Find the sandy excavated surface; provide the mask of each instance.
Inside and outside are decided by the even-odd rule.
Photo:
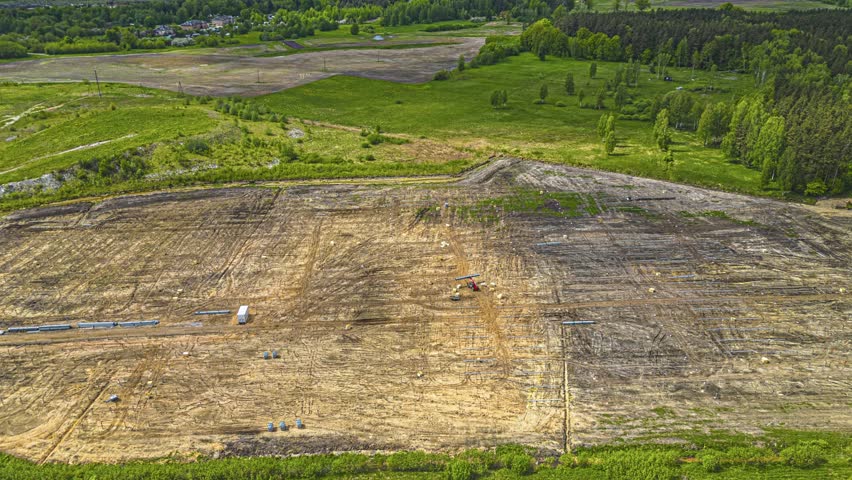
[[[413,186],[302,186],[283,189],[245,188],[145,195],[17,213],[0,224],[0,327],[94,320],[160,319],[157,328],[0,335],[0,450],[42,461],[113,461],[195,452],[243,455],[399,448],[449,450],[514,441],[558,452],[567,446],[688,430],[733,429],[754,433],[767,426],[852,430],[848,405],[852,382],[849,358],[851,297],[840,290],[852,288],[852,220],[791,205],[614,174],[502,159],[454,184]],[[486,223],[460,213],[482,199],[512,194],[519,185],[533,190],[582,192],[604,212],[562,218],[548,210],[520,213],[494,211],[497,223]],[[473,271],[498,286],[475,293],[463,288],[461,302],[449,301],[454,277]],[[248,303],[254,313],[248,325],[236,326],[232,317],[193,317],[198,309],[234,309]],[[266,433],[266,422],[305,420],[305,430]],[[682,213],[721,210],[749,225],[718,217],[689,217]],[[595,320],[595,325],[563,326],[562,321]],[[279,350],[281,359],[263,360],[262,351]],[[120,395],[120,403],[104,403],[111,393]]]
[[[419,48],[415,50],[393,49],[338,50],[302,53],[278,57],[242,57],[229,54],[233,49],[223,50],[221,54],[207,53],[174,52],[74,57],[57,57],[0,64],[0,79],[8,81],[37,82],[60,82],[94,80],[95,69],[101,82],[118,82],[177,91],[182,87],[185,92],[197,95],[259,95],[271,93],[338,74],[413,83],[430,80],[437,70],[455,67],[460,54],[472,59],[484,42],[483,38],[458,38],[458,44]],[[257,83],[259,70],[261,83]]]

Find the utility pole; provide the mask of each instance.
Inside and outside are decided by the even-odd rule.
[[[100,89],[98,75],[96,69],[94,71],[98,92],[99,98],[102,97],[101,91]]]

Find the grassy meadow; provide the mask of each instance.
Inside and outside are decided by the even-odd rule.
[[[528,53],[497,64],[457,73],[451,80],[414,85],[338,76],[258,99],[271,108],[296,117],[359,127],[379,124],[388,131],[422,136],[486,154],[492,152],[664,179],[760,195],[768,193],[759,189],[759,172],[727,162],[719,149],[705,148],[694,134],[680,131],[674,135],[674,166],[667,170],[653,140],[650,122],[634,120],[618,120],[615,126],[618,144],[614,155],[607,156],[595,130],[600,114],[613,112],[612,97],[606,99],[606,111],[579,107],[578,96],[565,94],[564,83],[567,72],[573,73],[577,92],[586,92],[584,103],[593,105],[595,93],[614,76],[618,63],[598,62],[596,78],[589,78],[590,62],[549,57],[544,63]],[[671,91],[678,87],[694,91],[705,99],[716,102],[745,94],[749,89],[752,81],[748,76],[720,73],[713,78],[709,72],[695,71],[694,80],[690,69],[670,69],[674,82],[659,80],[644,67],[638,87],[628,89],[634,103],[642,101],[650,102],[653,96]],[[493,108],[488,101],[493,90],[507,90],[507,107]],[[545,105],[535,104],[542,84],[547,85],[549,93]]]
[[[69,83],[65,84],[0,84],[0,186],[49,174],[65,183],[56,191],[37,185],[32,188],[15,188],[0,194],[0,212],[52,202],[90,196],[117,194],[181,186],[261,180],[323,179],[456,174],[482,161],[476,154],[424,139],[384,135],[373,144],[365,138],[367,132],[337,125],[305,122],[271,113],[253,120],[215,110],[215,99],[186,96],[170,92],[117,84],[101,84],[102,96],[98,96],[96,84]]]
[[[588,74],[591,62],[550,57],[543,62],[529,53],[492,65],[453,73],[449,80],[412,85],[344,76],[338,76],[240,103],[264,110],[257,118],[217,110],[216,100],[119,84],[101,84],[101,98],[95,84],[0,84],[0,185],[53,173],[67,174],[83,163],[96,168],[100,159],[136,156],[143,160],[130,173],[105,171],[73,176],[56,192],[7,193],[0,200],[2,210],[91,195],[135,191],[179,185],[264,180],[457,174],[496,153],[663,179],[758,195],[777,194],[759,189],[759,172],[724,160],[721,150],[703,147],[694,133],[678,131],[674,137],[674,164],[668,168],[654,143],[650,121],[619,119],[615,125],[617,148],[608,156],[595,130],[601,114],[616,113],[609,93],[603,110],[592,109],[597,91],[615,75],[618,63],[598,62],[595,79]],[[752,82],[748,76],[672,68],[673,82],[663,81],[643,67],[638,86],[627,89],[633,106],[650,103],[654,97],[683,87],[708,101],[730,100],[749,91]],[[494,109],[489,101],[493,90],[507,90],[507,106]],[[394,141],[367,143],[366,135],[378,128]],[[577,95],[568,95],[563,85],[567,73],[573,73]],[[543,84],[549,93],[544,104],[536,104]],[[416,35],[417,28],[399,27]],[[581,108],[578,93],[586,92]]]

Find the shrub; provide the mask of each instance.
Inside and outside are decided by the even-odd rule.
[[[450,72],[446,70],[443,69],[437,72],[436,72],[434,76],[433,75],[433,80],[439,81],[448,80],[450,79]]]
[[[394,471],[438,471],[442,470],[447,462],[447,457],[443,455],[430,454],[420,451],[412,452],[397,452],[387,457],[386,464],[389,470]]]
[[[369,134],[366,138],[368,142],[372,145],[377,145],[383,142],[384,139],[382,135],[376,132],[374,132]]]
[[[722,466],[721,456],[718,454],[709,454],[711,455],[706,455],[701,459],[701,463],[704,470],[709,473],[718,472],[721,470]]]
[[[577,466],[577,458],[573,453],[567,452],[569,453],[562,454],[559,458],[559,465],[567,467],[573,467]]]
[[[826,462],[825,454],[828,448],[828,444],[823,440],[812,440],[814,441],[800,442],[793,446],[786,448],[780,452],[781,459],[788,465],[799,468],[811,468],[816,467]]]
[[[470,480],[474,478],[476,474],[474,467],[469,463],[463,460],[456,459],[449,462],[446,467],[447,480]]]
[[[185,144],[186,150],[192,153],[202,155],[206,155],[211,150],[207,142],[201,139],[197,138],[190,138]]]
[[[727,449],[724,455],[725,460],[732,463],[744,463],[757,465],[771,462],[774,453],[766,449],[750,446],[742,446],[740,447],[734,447]]]
[[[518,475],[525,475],[531,472],[533,463],[533,458],[526,454],[513,453],[500,458],[506,469]]]
[[[646,479],[651,480],[672,479],[677,477],[679,454],[676,450],[638,449],[637,450],[619,451],[608,452],[601,464],[607,477],[614,479],[628,478],[637,480]]]
[[[818,179],[811,182],[807,183],[804,193],[809,196],[822,196],[827,192],[828,188],[826,184],[822,180]]]
[[[473,468],[476,475],[480,476],[485,474],[490,470],[496,467],[498,463],[498,459],[495,453],[490,451],[484,451],[473,449],[461,453],[456,456],[456,460],[461,460],[470,464]]]
[[[348,453],[344,453],[334,458],[331,463],[330,473],[337,475],[351,475],[367,472],[371,469],[369,463],[370,459],[367,455]]]

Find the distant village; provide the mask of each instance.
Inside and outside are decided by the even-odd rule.
[[[152,30],[144,30],[139,32],[139,37],[159,37],[164,39],[174,46],[183,46],[190,45],[194,42],[194,38],[203,34],[219,32],[222,28],[235,23],[235,17],[230,15],[217,15],[207,20],[192,19],[175,26],[169,25],[158,25]],[[225,33],[226,37],[231,33]]]

